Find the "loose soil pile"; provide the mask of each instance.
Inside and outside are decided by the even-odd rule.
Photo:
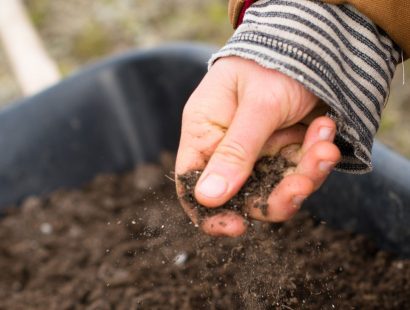
[[[202,234],[185,216],[174,195],[174,184],[163,176],[167,173],[155,166],[145,166],[133,172],[120,176],[107,175],[97,177],[92,183],[80,190],[58,191],[44,199],[28,198],[19,209],[0,220],[0,309],[261,309],[408,309],[410,305],[410,261],[396,259],[393,255],[379,251],[367,238],[331,229],[324,224],[310,219],[306,213],[302,213],[288,223],[274,225],[253,223],[245,236],[236,239],[214,238]]]

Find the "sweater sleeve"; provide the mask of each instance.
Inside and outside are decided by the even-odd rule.
[[[400,48],[378,27],[351,5],[333,5],[317,1],[299,0],[260,0],[252,5],[246,12],[242,23],[224,47],[210,58],[210,66],[219,58],[233,55],[252,60],[267,68],[277,70],[297,80],[329,106],[328,116],[335,120],[337,127],[337,134],[335,142],[342,154],[342,160],[336,168],[340,171],[360,174],[371,171],[371,151],[375,135],[380,123],[381,114],[388,97],[390,85],[396,65],[400,58]]]
[[[362,13],[371,19],[376,24],[386,31],[389,35],[404,51],[409,58],[410,54],[410,1],[406,0],[325,0],[325,2],[332,4],[350,4],[357,8]]]

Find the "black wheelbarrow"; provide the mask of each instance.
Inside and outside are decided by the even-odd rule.
[[[184,103],[206,72],[206,63],[213,49],[205,46],[188,44],[179,44],[148,50],[132,52],[106,61],[81,71],[38,95],[26,99],[3,110],[0,115],[0,206],[17,205],[26,197],[32,195],[43,195],[61,187],[77,187],[90,180],[99,173],[124,171],[144,162],[156,162],[162,151],[176,151],[179,139],[180,121]],[[333,173],[321,189],[303,205],[316,217],[336,227],[367,234],[382,248],[410,257],[410,162],[377,142],[373,151],[374,169],[372,173],[361,176]]]

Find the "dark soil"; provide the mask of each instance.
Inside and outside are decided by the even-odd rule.
[[[280,155],[275,156],[265,156],[256,162],[253,172],[239,192],[230,200],[225,204],[218,208],[207,208],[200,205],[195,198],[194,193],[194,189],[197,182],[203,171],[199,170],[191,171],[177,177],[183,186],[184,190],[182,197],[191,207],[197,211],[200,223],[206,217],[229,210],[246,216],[248,208],[261,208],[262,214],[267,215],[267,200],[274,187],[282,180],[284,172],[289,168],[296,166]]]
[[[0,220],[0,309],[246,309],[410,309],[410,261],[397,259],[393,255],[380,251],[365,237],[330,229],[325,224],[313,221],[304,212],[288,223],[274,225],[253,223],[245,236],[236,239],[214,238],[204,235],[189,222],[174,196],[174,184],[164,177],[165,172],[154,166],[145,166],[134,172],[118,177],[110,175],[100,176],[81,190],[59,191],[44,199],[28,198],[20,208]]]

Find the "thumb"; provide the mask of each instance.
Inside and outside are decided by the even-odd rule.
[[[231,123],[224,137],[217,146],[197,184],[195,190],[196,199],[203,205],[210,207],[216,207],[222,205],[236,194],[249,176],[264,144],[279,125],[279,116],[275,107],[278,106],[269,98],[263,97],[265,94],[259,94],[258,97],[252,96],[245,91],[244,94]]]

